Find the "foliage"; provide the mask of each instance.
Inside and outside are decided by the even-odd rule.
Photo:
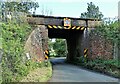
[[[2,48],[3,52],[2,63],[2,82],[8,82],[15,81],[19,81],[22,77],[27,75],[31,69],[37,68],[36,65],[34,68],[33,66],[37,64],[27,66],[26,63],[27,62],[25,58],[26,58],[24,51],[24,45],[28,35],[31,33],[32,29],[29,24],[28,24],[26,20],[26,16],[25,12],[28,13],[28,12],[31,8],[35,8],[39,6],[33,2],[3,2],[1,3],[2,11],[2,18],[4,19],[3,22],[0,23],[2,35],[2,37],[0,37],[1,40],[2,38]],[[11,14],[11,18],[6,18],[6,14],[8,14],[8,12],[10,16]],[[33,67],[30,69],[29,67]]]
[[[2,41],[3,58],[2,59],[2,81],[3,83],[10,82],[17,82],[19,81],[31,71],[37,68],[41,68],[41,67],[45,66],[45,64],[44,62],[38,63],[40,62],[35,62],[31,60],[26,59],[26,56],[24,52],[24,46],[27,39],[32,30],[31,26],[27,23],[27,19],[26,15],[27,15],[30,9],[34,8],[35,11],[38,6],[39,8],[38,3],[33,2],[30,0],[29,1],[27,0],[27,2],[13,2],[15,1],[10,2],[6,2],[0,3],[2,10],[0,10],[1,13],[2,11],[2,16],[3,22],[0,22],[0,26],[2,34],[2,38],[1,36],[0,38]],[[7,13],[10,16],[8,17],[7,18]],[[49,64],[48,65],[49,67]]]
[[[12,78],[15,78],[10,76],[20,75],[23,76],[27,74],[28,72],[27,73],[27,68],[24,64],[25,60],[23,59],[25,55],[24,52],[24,43],[27,37],[26,36],[28,35],[31,30],[30,26],[26,23],[23,23],[19,25],[17,22],[13,21],[8,21],[10,22],[6,22],[2,23],[2,46],[4,53],[3,51],[2,63],[3,75],[2,73],[3,81],[3,82],[7,82],[12,81]],[[7,72],[11,72],[12,73],[7,73]],[[29,29],[29,32],[28,31]],[[10,75],[7,75],[8,74]]]
[[[56,39],[55,42],[52,42],[52,40],[49,41],[49,50],[50,50],[50,52],[52,52],[54,56],[61,56],[62,57],[62,56],[66,56],[66,43],[65,43],[65,40],[62,39]],[[55,51],[53,52],[53,51]],[[56,52],[54,53],[54,52]]]
[[[7,11],[14,12],[12,11],[23,12],[28,13],[30,9],[34,8],[32,9],[37,10],[35,9],[39,7],[39,4],[36,2],[34,2],[30,0],[27,0],[25,1],[21,2],[23,1],[19,2],[15,1],[6,2],[2,2],[2,8],[3,10],[1,11]]]
[[[81,13],[81,18],[91,18],[102,19],[103,15],[99,10],[99,7],[94,5],[91,1],[90,3],[86,3],[88,4],[87,12]]]
[[[90,60],[90,59],[86,61],[84,57],[83,59],[82,55],[77,61],[76,64],[83,66],[90,69],[98,71],[104,73],[109,73],[107,74],[112,75],[116,77],[120,77],[119,72],[120,67],[119,63],[120,61],[117,59],[113,59],[105,60],[101,58],[97,58],[93,60]],[[93,32],[94,32],[103,36],[108,40],[110,40],[114,43],[117,43],[118,47],[120,44],[120,35],[118,21],[106,21],[104,22],[103,23],[103,24],[97,27]]]
[[[30,71],[39,67],[40,68],[45,66],[45,63],[43,62],[39,63],[41,62],[35,62],[31,60],[27,60],[25,64]]]
[[[118,44],[116,45],[120,45],[120,36],[119,25],[118,21],[112,22],[114,21],[107,21],[102,24],[103,25],[98,26],[96,30],[94,31],[100,33],[101,34],[107,39],[113,41],[111,42]]]
[[[21,80],[22,77],[27,75],[28,74],[30,70],[36,69],[36,68],[44,66],[43,63],[37,63],[30,60],[27,61],[27,60],[23,58],[26,58],[24,51],[24,45],[27,38],[27,37],[32,30],[32,29],[27,22],[22,23],[18,24],[18,21],[13,20],[13,21],[6,22],[2,23],[1,27],[2,29],[2,46],[4,53],[3,52],[2,67],[2,80],[3,78],[2,82],[6,82],[17,81]]]
[[[52,66],[50,62],[48,60],[48,67],[42,67],[35,69],[31,71],[30,72],[30,73],[21,80],[19,81],[22,82],[47,82],[50,78],[52,75]],[[42,64],[40,63],[35,63],[38,64]],[[45,62],[41,63],[44,64],[44,63]],[[30,63],[30,60],[29,61]]]
[[[0,19],[2,19],[1,17],[2,15],[2,3],[0,1]],[[1,23],[1,20],[0,21]]]
[[[114,19],[110,20],[108,17],[108,20],[104,21],[103,22],[101,25],[96,27],[95,30],[90,32],[91,35],[95,35],[96,34],[105,39],[105,43],[109,43],[108,42],[110,43],[113,50],[111,53],[112,53],[113,57],[113,58],[117,59],[119,56],[118,57],[119,53],[120,39],[120,37],[119,24],[117,20],[112,20]],[[105,47],[107,46],[103,44],[104,48]]]
[[[105,74],[111,75],[116,77],[120,77],[119,72],[120,66],[118,62],[120,62],[120,61],[112,59],[110,60],[97,59],[91,60],[87,60],[86,62],[86,59],[81,56],[78,60],[75,61],[77,62],[73,62],[76,64],[84,67],[89,69],[97,71],[103,73],[107,73]]]

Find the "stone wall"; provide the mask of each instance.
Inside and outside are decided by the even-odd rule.
[[[90,29],[86,30],[83,31],[85,32],[74,31],[76,32],[69,32],[69,37],[65,38],[67,39],[68,52],[69,51],[67,58],[68,60],[72,60],[76,57],[85,55],[84,54],[84,49],[88,48],[88,57],[93,59],[96,58],[110,59],[113,58],[113,50],[114,50],[112,42],[111,42],[107,40],[101,35],[99,33],[95,33],[94,30]],[[37,25],[37,27],[33,30],[28,39],[26,42],[25,47],[26,53],[29,53],[30,57],[31,58],[38,61],[43,60],[44,60],[44,51],[48,49],[48,29],[43,25]]]
[[[48,49],[48,44],[47,46],[48,43],[47,42],[48,34],[47,36],[48,32],[45,26],[44,25],[40,25],[36,27],[29,36],[28,40],[26,41],[25,48],[25,52],[28,53],[29,53],[30,58],[34,60],[35,61],[45,60],[44,59],[44,50]]]
[[[90,48],[89,51],[90,49],[89,53],[89,57],[94,58],[92,59],[96,58],[109,59],[113,58],[113,52],[114,48],[112,42],[106,39],[104,39],[106,38],[101,35],[102,34],[96,33],[95,34],[94,30],[92,30],[89,36],[90,37],[89,40],[90,43],[89,48]]]

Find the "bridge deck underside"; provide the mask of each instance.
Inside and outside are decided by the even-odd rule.
[[[61,38],[65,39],[73,37],[73,39],[75,35],[79,33],[79,34],[83,32],[84,31],[79,30],[75,30],[61,29],[48,29],[48,37],[51,38]]]

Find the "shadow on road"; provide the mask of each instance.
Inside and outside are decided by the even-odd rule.
[[[50,63],[51,61],[52,65],[61,64],[65,64],[66,61],[66,57],[58,57],[56,58],[50,58]]]

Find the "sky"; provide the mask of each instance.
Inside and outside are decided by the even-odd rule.
[[[88,7],[87,3],[93,2],[95,5],[99,7],[100,13],[101,11],[104,16],[105,17],[109,17],[113,18],[118,16],[118,3],[120,0],[36,0],[34,1],[38,2],[40,7],[38,9],[37,7],[36,14],[42,14],[41,11],[42,9],[47,10],[45,9],[52,11],[52,16],[71,17],[80,17],[81,13],[86,12],[87,10],[87,5]]]

